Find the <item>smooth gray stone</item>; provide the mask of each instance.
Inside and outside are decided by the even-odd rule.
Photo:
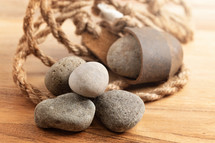
[[[66,57],[62,59],[61,59],[57,62],[50,68],[46,74],[45,79],[45,84],[47,88],[52,94],[57,96],[66,93],[71,92],[71,90],[69,86],[68,81],[70,75],[74,70],[76,68],[80,65],[86,62],[82,59],[78,57],[74,56],[68,56],[70,57]]]
[[[97,62],[88,62],[86,63],[81,65],[72,72],[69,78],[69,85],[72,90],[80,95],[87,97],[94,98],[104,93],[104,92],[107,87],[109,81],[109,77],[107,69],[101,64]]]
[[[96,106],[96,115],[105,126],[112,131],[117,132],[123,132],[135,126],[141,119],[145,111],[145,107],[144,103],[140,97],[132,93],[126,91],[120,90],[113,90],[107,92],[100,96],[96,98],[94,102]]]
[[[111,45],[107,55],[107,63],[110,69],[114,72],[122,76],[128,77],[133,79],[137,78],[140,72],[141,66],[141,50],[140,46],[138,42],[133,36],[129,35],[126,36],[119,39]]]
[[[84,130],[89,127],[94,117],[95,111],[95,107],[94,103],[90,100],[74,93],[66,93],[68,94],[61,95],[53,99],[48,99],[43,101],[36,106],[34,116],[35,122],[38,127],[43,128],[56,128],[69,131],[80,131]]]

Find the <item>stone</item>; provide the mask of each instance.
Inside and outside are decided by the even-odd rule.
[[[106,92],[104,94],[96,98],[94,102],[96,106],[96,115],[101,122],[109,129],[112,131],[117,132],[123,132],[133,127],[140,121],[143,116],[145,110],[145,106],[144,103],[140,97],[132,93],[126,91],[120,90],[114,90]]]
[[[109,77],[107,69],[101,64],[97,62],[88,62],[86,63],[81,65],[72,72],[69,78],[69,85],[72,90],[77,93],[83,96],[87,97],[94,98],[104,93],[104,92],[107,87],[109,81]]]
[[[36,125],[41,128],[55,128],[64,130],[69,131],[80,131],[84,130],[89,127],[94,117],[95,111],[95,107],[94,103],[90,100],[74,93],[66,93],[68,94],[61,95],[53,99],[48,99],[41,102],[36,106],[34,114],[34,117]]]
[[[62,59],[61,59],[53,65],[52,66],[48,71],[46,74],[45,79],[45,84],[47,89],[54,95],[60,95],[66,93],[71,92],[71,90],[69,86],[68,81],[70,75],[73,71],[76,68],[80,65],[86,62],[82,59],[78,57],[74,56],[68,56],[70,57],[66,57]]]
[[[127,35],[123,37],[118,39],[117,41],[112,44],[107,54],[107,63],[110,69],[114,72],[122,76],[128,77],[129,78],[133,78],[133,79],[137,78],[140,72],[141,66],[141,50],[137,40],[132,36],[131,35]]]
[[[114,7],[111,7],[111,6],[104,3],[99,3],[97,6],[99,9],[101,13],[101,15],[105,20],[114,22],[116,19],[119,19],[123,17],[124,16],[121,12],[117,11]]]

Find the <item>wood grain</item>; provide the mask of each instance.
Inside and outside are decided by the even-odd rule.
[[[94,120],[90,128],[80,133],[74,133],[51,129],[41,129],[37,128],[34,122],[34,106],[29,100],[25,99],[23,95],[13,83],[11,74],[13,57],[18,41],[22,34],[22,20],[27,3],[27,0],[20,1],[18,0],[0,0],[1,5],[0,12],[0,143],[23,142],[48,142],[107,142],[120,143],[137,142],[189,142],[215,142],[215,44],[214,40],[215,36],[215,2],[212,0],[199,1],[189,0],[193,10],[193,25],[195,25],[195,38],[193,42],[184,46],[185,59],[184,60],[190,71],[190,79],[188,85],[180,92],[174,95],[155,102],[146,104],[146,111],[144,116],[137,126],[127,132],[120,134],[113,133],[104,128],[98,120]],[[33,57],[29,57],[26,67],[28,71],[28,80],[40,89],[44,89],[43,81],[44,75],[48,68],[41,64],[41,62]],[[49,37],[46,43],[42,45],[45,52],[57,59],[69,54],[54,40]],[[81,41],[79,37],[72,40]],[[68,22],[64,25],[68,26],[72,23]],[[69,33],[72,39],[75,36]]]

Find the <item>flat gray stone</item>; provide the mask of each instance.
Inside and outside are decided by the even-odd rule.
[[[140,97],[132,93],[126,91],[120,90],[113,90],[107,92],[100,96],[95,99],[96,111],[96,115],[105,126],[112,131],[117,132],[123,132],[135,126],[141,119],[145,111],[145,108],[144,103]]]
[[[61,95],[53,99],[48,99],[43,101],[36,106],[34,116],[36,125],[41,128],[56,128],[69,131],[80,131],[84,130],[89,127],[94,117],[95,111],[95,107],[94,103],[90,100],[74,93],[66,93],[68,94]]]
[[[50,68],[46,74],[45,79],[45,84],[48,90],[54,95],[60,95],[66,93],[71,92],[71,90],[69,86],[68,81],[70,75],[74,70],[76,68],[80,65],[86,62],[82,59],[78,57],[74,56],[68,56],[70,57],[66,57],[62,59],[61,59],[57,62]]]
[[[80,95],[87,97],[94,98],[104,93],[104,92],[107,87],[109,81],[109,77],[107,69],[101,64],[97,62],[88,62],[86,63],[81,65],[72,72],[69,78],[69,85],[72,90]]]
[[[132,36],[131,35],[127,35],[127,36],[121,38],[112,44],[108,52],[107,57],[107,63],[110,69],[114,72],[122,76],[128,77],[134,79],[138,77],[141,67],[141,50],[137,40]]]

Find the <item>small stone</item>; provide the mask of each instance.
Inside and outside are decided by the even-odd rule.
[[[68,56],[70,57],[66,57],[62,59],[61,59],[57,62],[50,68],[46,74],[45,79],[45,84],[47,89],[54,95],[60,95],[66,93],[71,92],[71,90],[69,86],[68,81],[70,75],[73,71],[76,68],[80,65],[86,62],[82,59],[78,57],[74,56]]]
[[[127,36],[120,38],[115,42],[112,44],[108,52],[107,57],[107,63],[110,69],[114,72],[122,76],[135,79],[137,78],[140,72],[141,66],[141,50],[140,45],[139,45],[137,40],[132,36],[131,35],[127,35]]]
[[[107,69],[101,64],[97,62],[88,62],[86,63],[81,65],[72,72],[69,78],[69,85],[72,90],[77,93],[83,96],[87,97],[94,98],[104,93],[109,81],[109,77]]]
[[[69,131],[80,131],[84,130],[89,127],[94,117],[95,111],[95,106],[92,101],[88,99],[78,95],[74,93],[66,93],[68,94],[61,95],[53,99],[48,99],[43,101],[36,106],[35,111],[35,122],[38,127],[43,128],[56,128]]]
[[[115,9],[116,8],[112,7],[111,6],[104,3],[99,3],[97,6],[99,9],[103,18],[108,21],[115,21],[115,20],[123,17],[123,14]]]
[[[107,92],[95,99],[96,111],[96,115],[105,126],[112,131],[117,132],[123,132],[135,126],[141,119],[144,113],[145,109],[144,103],[140,98],[140,97],[132,93],[126,91],[120,90],[113,90]]]

